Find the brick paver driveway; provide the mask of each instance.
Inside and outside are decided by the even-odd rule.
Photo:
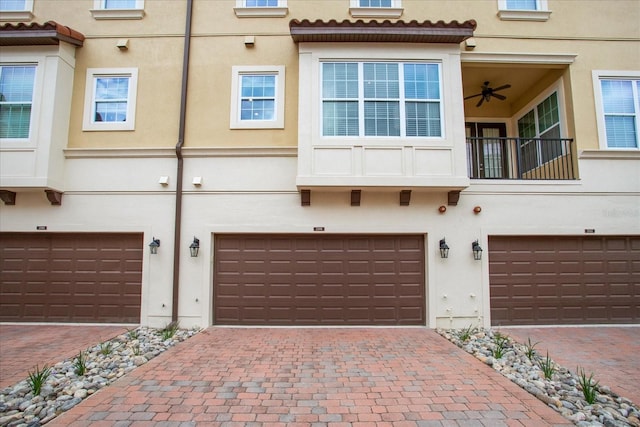
[[[145,426],[287,425],[296,426],[525,426],[572,425],[553,410],[490,368],[439,336],[435,331],[423,328],[382,329],[372,328],[337,329],[249,329],[212,327],[169,350],[51,422],[49,426]]]
[[[96,326],[78,325],[47,325],[25,324],[20,325],[2,324],[0,328],[0,388],[12,385],[28,377],[28,371],[33,371],[36,366],[41,367],[46,364],[53,365],[68,358],[73,357],[89,347],[110,339],[126,331],[128,327],[107,325]]]

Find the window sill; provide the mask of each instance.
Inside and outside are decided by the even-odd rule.
[[[604,149],[602,150],[584,150],[580,151],[579,156],[580,159],[596,159],[619,160],[636,160],[640,159],[640,150],[636,149]]]
[[[30,11],[0,11],[0,21],[15,21],[22,22],[31,21],[35,15]]]
[[[135,20],[142,19],[145,14],[143,9],[91,9],[90,11],[93,18],[97,20]]]
[[[551,11],[547,10],[538,10],[534,11],[522,10],[498,10],[498,17],[502,20],[529,21],[548,21],[550,18]]]
[[[402,8],[391,8],[369,7],[351,7],[349,10],[351,16],[355,18],[363,17],[390,18],[399,18],[402,16],[404,9]]]
[[[234,10],[235,15],[240,18],[255,17],[264,17],[268,18],[279,17],[283,17],[287,16],[288,12],[288,7],[235,7]]]

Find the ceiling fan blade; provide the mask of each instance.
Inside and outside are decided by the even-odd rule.
[[[477,104],[476,107],[480,107],[484,101],[485,99],[484,95]]]
[[[480,93],[477,94],[465,97],[464,100],[470,99],[473,98],[480,96],[482,96],[482,94]]]
[[[509,88],[512,86],[509,84],[508,84],[492,89],[493,92]]]
[[[500,100],[505,100],[506,98],[507,97],[500,94],[492,93],[492,96]]]

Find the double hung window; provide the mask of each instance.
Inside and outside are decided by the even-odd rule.
[[[236,0],[236,5],[234,8],[234,12],[238,18],[251,17],[284,17],[288,14],[287,0]]]
[[[135,121],[135,102],[137,82],[137,69],[89,69],[87,76],[87,91],[85,102],[84,130],[133,130]]]
[[[400,18],[403,12],[402,5],[402,0],[350,0],[350,14],[354,17],[359,17]]]
[[[498,15],[501,20],[517,20],[540,21],[547,21],[550,17],[551,12],[548,8],[547,0],[498,0]]]
[[[638,137],[640,134],[639,126],[640,112],[640,79],[601,79],[600,82],[602,110],[606,139],[606,144],[607,148],[638,148]]]
[[[562,155],[562,150],[559,107],[558,104],[558,96],[557,91],[553,93],[537,105],[518,120],[518,132],[521,139],[520,146],[520,154],[524,171],[526,172],[536,168]]]
[[[0,0],[0,21],[27,21],[33,19],[32,9],[33,11],[33,0]]]
[[[94,8],[90,11],[94,19],[142,19],[144,16],[144,0],[94,0]]]
[[[231,128],[284,128],[284,75],[285,71],[283,66],[233,66],[232,73]]]
[[[36,65],[0,65],[0,138],[15,139],[28,139],[30,135],[31,117],[36,69]]]
[[[322,66],[322,136],[385,137],[441,137],[443,127],[441,94],[440,65],[435,63],[361,62],[324,62]]]

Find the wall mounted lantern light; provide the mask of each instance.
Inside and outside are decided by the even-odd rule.
[[[439,241],[439,249],[441,258],[448,258],[449,250],[450,249],[446,242],[445,238],[444,238]]]
[[[149,244],[150,254],[157,254],[158,249],[160,246],[160,240],[153,237],[151,243]]]
[[[199,239],[197,239],[194,235],[194,237],[193,241],[189,247],[191,257],[197,257],[199,252],[199,247],[200,247],[199,243]]]
[[[472,243],[472,248],[474,260],[481,260],[482,258],[482,253],[483,249],[481,247],[478,242],[478,240],[477,240],[473,242]]]

